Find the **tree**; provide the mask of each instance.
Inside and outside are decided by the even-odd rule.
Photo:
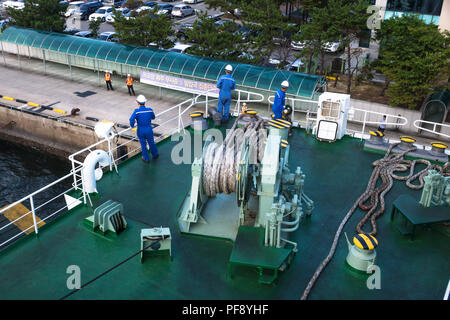
[[[294,35],[294,41],[299,41],[303,43],[304,47],[299,56],[305,58],[309,61],[308,68],[310,73],[311,62],[313,57],[318,56],[320,59],[319,67],[320,65],[319,74],[325,74],[325,55],[326,51],[324,46],[326,42],[334,41],[340,37],[339,33],[335,27],[333,28],[334,19],[330,19],[330,15],[326,7],[312,7],[310,10],[311,22],[307,24],[302,25],[301,29],[301,33]]]
[[[251,54],[255,56],[255,60],[262,64],[268,65],[269,60],[272,55],[280,46],[286,48],[286,43],[290,50],[291,37],[298,31],[298,27],[288,22],[283,16],[278,2],[269,0],[254,0],[250,1],[241,1],[240,9],[246,14],[241,17],[244,27],[253,31],[253,35],[250,40],[250,44]]]
[[[375,63],[375,68],[386,76],[386,83],[385,88],[391,104],[398,106],[404,106],[410,109],[418,109],[425,98],[437,87],[448,87],[448,81],[450,70],[449,60],[450,56],[450,35],[448,31],[440,32],[438,26],[426,23],[417,16],[411,15],[405,15],[383,21],[380,29],[376,31],[376,39],[380,44],[379,58]]]
[[[255,63],[268,65],[272,54],[281,48],[280,52],[278,52],[278,56],[281,60],[285,60],[290,50],[290,40],[292,35],[299,30],[297,27],[289,24],[288,18],[284,17],[279,6],[287,0],[252,0],[248,1],[238,0],[204,0],[209,8],[219,9],[224,12],[228,12],[233,16],[233,20],[240,20],[245,28],[249,30],[246,37],[247,46],[243,46],[247,56],[253,58],[251,62]],[[294,0],[288,0],[289,3]]]
[[[44,31],[63,32],[65,28],[65,19],[64,14],[67,8],[68,4],[59,4],[60,0],[25,0],[23,9],[8,8],[7,11],[9,15],[12,19],[14,24],[23,27]]]
[[[353,74],[359,70],[361,51],[359,48],[353,48],[352,43],[358,39],[361,33],[366,27],[366,23],[369,16],[367,9],[369,2],[365,0],[328,0],[326,6],[319,6],[311,8],[311,23],[302,26],[301,33],[299,40],[307,42],[310,46],[308,54],[316,54],[320,56],[320,70],[323,75],[325,72],[325,50],[324,45],[329,42],[340,41],[345,48],[346,62],[345,71],[347,75],[347,93],[350,93]]]
[[[113,10],[115,19],[113,25],[118,37],[119,42],[132,45],[143,46],[147,46],[152,43],[156,44],[158,47],[169,48],[173,45],[173,41],[169,39],[175,34],[172,28],[173,21],[165,15],[156,15],[157,7],[152,10],[144,10],[137,14],[128,18],[124,16],[121,16],[120,12]]]
[[[124,7],[125,7],[131,10],[134,10],[138,8],[144,4],[144,1],[142,0],[126,0]]]
[[[352,48],[352,43],[358,40],[363,30],[367,28],[367,21],[371,15],[367,13],[367,9],[370,4],[367,0],[329,0],[327,7],[329,11],[329,16],[334,19],[333,28],[335,27],[345,48],[346,62],[346,66],[345,70],[347,74],[347,93],[351,93],[351,86],[354,73],[359,71],[361,52],[361,48]]]
[[[193,28],[186,31],[186,36],[189,42],[195,43],[190,49],[190,53],[195,55],[208,57],[218,59],[222,59],[234,61],[248,62],[248,56],[242,53],[246,51],[244,47],[244,36],[239,30],[239,26],[235,23],[230,21],[219,26],[215,26],[215,20],[207,17],[207,12],[202,12],[197,14],[198,18],[193,24]]]
[[[101,23],[101,19],[95,19],[89,22],[89,28],[92,33],[93,37],[96,38],[98,37],[98,35]]]

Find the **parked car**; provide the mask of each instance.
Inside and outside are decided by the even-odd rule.
[[[343,45],[341,41],[336,41],[334,42],[328,42],[323,45],[324,50],[328,52],[332,52],[333,53],[338,51],[342,46]]]
[[[123,6],[126,2],[125,0],[114,0],[113,3],[114,8],[119,8]]]
[[[196,4],[202,2],[202,0],[184,0],[181,2],[191,4]]]
[[[171,12],[174,6],[170,4],[158,4],[158,8],[157,15],[167,15],[168,17],[172,17],[171,14]]]
[[[98,9],[94,13],[89,16],[89,21],[93,21],[99,19],[103,22],[105,22],[107,17],[111,15],[112,15],[112,7],[102,7]]]
[[[117,42],[117,33],[115,32],[102,32],[104,33],[100,33],[97,39],[99,40],[106,41],[112,41]]]
[[[177,0],[175,0],[161,0],[164,2],[173,2]]]
[[[195,14],[195,12],[193,8],[187,5],[181,4],[174,6],[172,10],[172,16],[177,17],[183,17]]]
[[[85,20],[89,18],[90,15],[103,6],[102,2],[98,1],[96,2],[89,2],[82,5],[80,7],[74,14],[74,15],[79,17],[81,20]]]
[[[304,65],[304,64],[299,57],[298,59],[293,62],[286,65],[285,69],[289,71],[298,72],[299,68],[300,67]]]
[[[11,21],[8,19],[2,19],[4,20],[0,20],[0,31],[2,31],[6,28],[7,24]]]
[[[71,35],[75,35],[77,33],[81,31],[79,29],[75,29],[67,28],[65,29],[64,29],[63,33]]]
[[[188,53],[190,47],[192,47],[192,45],[190,44],[186,44],[176,43],[174,47],[168,50],[171,52],[183,53],[184,54]]]
[[[180,25],[180,26],[176,34],[176,37],[180,39],[186,39],[186,31],[188,30],[192,30],[193,28],[193,24],[191,23],[187,23]]]
[[[74,36],[86,38],[92,38],[93,36],[92,32],[90,31],[80,31],[76,33],[75,32]]]
[[[76,12],[79,7],[82,7],[80,6],[86,3],[83,1],[74,1],[69,4],[66,11],[64,15],[67,19],[69,17]]]
[[[23,9],[25,5],[24,2],[14,1],[7,1],[3,2],[3,8],[6,8]]]
[[[120,16],[126,16],[130,11],[130,9],[126,8],[120,8],[116,9],[120,14]],[[114,23],[115,19],[114,14],[113,14],[106,17],[106,22],[110,23]]]
[[[155,5],[151,6],[147,6],[145,5],[143,6],[142,6],[137,9],[136,8],[136,13],[138,14],[142,12],[143,11],[149,11],[154,9]]]
[[[146,1],[148,2],[144,2],[143,6],[149,7],[153,9],[154,6],[158,4],[157,2],[153,1]]]

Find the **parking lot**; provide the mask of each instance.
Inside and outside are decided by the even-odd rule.
[[[66,19],[66,29],[85,31],[89,31],[89,20],[81,20],[76,16],[72,15]],[[210,9],[208,10],[206,5],[203,1],[196,4],[185,4],[192,7],[197,12],[205,11],[209,15],[218,15],[223,14],[220,10],[214,9]],[[178,31],[181,24],[189,23],[193,23],[197,18],[195,14],[181,18],[175,17],[173,18],[175,31]],[[107,32],[111,32],[115,31],[112,23],[102,22],[98,33]],[[287,60],[291,62],[295,61],[299,51],[289,50]],[[281,56],[286,56],[279,50],[274,51],[271,58],[279,61]],[[325,61],[326,59],[326,64],[340,55],[339,53],[334,53],[332,54],[326,54]],[[183,1],[179,0],[172,2],[163,1],[159,0],[160,1],[154,1],[160,4],[171,4],[174,6],[179,4],[183,4]],[[5,12],[2,5],[0,5],[0,15],[5,16]],[[111,2],[104,1],[104,6],[111,6]],[[0,0],[0,3],[4,2],[6,0]],[[182,42],[179,38],[176,42]]]
[[[66,24],[68,29],[89,30],[89,20],[80,20],[74,17],[70,17],[66,19]],[[213,10],[215,9],[208,10],[204,2],[202,2],[195,4],[186,4],[193,8],[197,11],[206,11],[210,15],[221,14],[220,10]],[[174,18],[174,24],[175,30],[177,30],[179,25],[185,23],[193,23],[196,19],[196,15],[193,15],[182,18]],[[109,23],[105,22],[101,24],[99,32],[114,31],[114,27]],[[174,5],[183,4],[183,1],[165,2],[160,0],[154,2],[163,3],[168,3]]]

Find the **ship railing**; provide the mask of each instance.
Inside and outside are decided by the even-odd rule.
[[[348,117],[348,121],[355,123],[359,123],[363,125],[360,131],[358,130],[346,129],[348,134],[352,135],[354,137],[358,137],[362,140],[365,135],[366,125],[382,125],[381,119],[383,119],[383,116],[386,116],[386,122],[382,123],[387,126],[393,126],[397,128],[408,124],[408,119],[405,117],[399,115],[395,115],[374,111],[350,107]],[[373,120],[376,118],[378,120]]]
[[[237,97],[235,107],[233,111],[233,115],[236,116],[240,115],[241,109],[241,104],[246,103],[260,103],[264,101],[264,97],[262,94],[254,92],[243,90],[237,89],[233,91],[237,93]],[[254,96],[256,97],[251,97]]]
[[[47,221],[59,213],[68,211],[74,205],[78,204],[82,200],[82,196],[78,197],[68,197],[64,196],[75,189],[73,186],[68,188],[73,177],[72,172],[64,176],[24,197],[23,198],[0,209],[0,216],[2,216],[10,223],[0,223],[0,233],[1,239],[0,248],[7,244],[13,240],[24,234],[28,234],[34,231],[35,235],[39,233],[39,228]],[[18,217],[13,213],[9,217],[4,214],[13,209],[17,206],[24,206],[28,211]],[[43,203],[37,204],[36,201],[42,201]],[[11,234],[11,236],[2,236],[5,234]],[[52,199],[46,199],[53,194],[57,195],[49,197]],[[28,218],[31,214],[32,222]],[[75,173],[77,173],[82,169],[78,169]],[[49,209],[51,203],[53,207]],[[16,232],[16,228],[21,231]]]
[[[72,168],[71,173],[73,176],[73,181],[72,186],[77,190],[82,189],[82,178],[81,171],[84,159],[88,154],[98,148],[104,148],[108,153],[111,159],[110,171],[112,171],[118,161],[125,160],[130,156],[140,152],[141,150],[140,144],[131,147],[126,153],[120,154],[119,149],[138,141],[138,139],[134,133],[132,128],[127,128],[118,132],[116,131],[112,132],[111,136],[103,139],[87,147],[72,154],[68,157],[71,162]],[[212,102],[211,97],[214,97],[214,93],[215,89],[211,89],[203,92],[154,115],[160,121],[154,129],[154,132],[163,136],[160,140],[177,132],[185,131],[185,126],[183,117],[187,117],[186,113],[193,107],[201,104],[205,104],[205,114],[207,115],[208,105]],[[123,143],[116,143],[115,146],[110,141],[119,141],[119,138],[125,138]],[[164,132],[163,128],[167,128],[168,126],[169,130]],[[84,195],[84,203],[86,203],[86,198]]]
[[[415,120],[413,123],[414,127],[418,129],[420,133],[422,131],[423,131],[437,135],[441,137],[450,138],[450,135],[445,133],[441,132],[443,129],[450,133],[450,125],[448,124],[439,123],[418,119],[420,120]],[[432,126],[432,129],[424,127],[424,123],[425,124]]]
[[[316,101],[304,99],[287,97],[286,100],[288,100],[292,109],[291,121],[293,125],[305,128],[311,127],[317,118],[317,108],[318,102]],[[271,107],[274,101],[274,96],[269,96],[267,100],[268,102],[268,109],[269,115],[271,111]],[[296,108],[296,102],[300,102],[304,104],[309,104],[308,109]],[[299,116],[298,114],[303,114]]]
[[[301,127],[306,128],[310,127],[317,118],[317,108],[318,102],[313,100],[303,99],[297,98],[288,97],[284,98],[289,102],[292,109],[291,121],[293,125]],[[268,109],[269,115],[271,112],[271,108],[273,104],[274,100],[274,96],[270,96],[267,99],[268,105]],[[303,108],[295,108],[298,102],[303,104],[307,104],[308,108],[306,110]],[[296,116],[297,113],[304,114],[301,116]]]

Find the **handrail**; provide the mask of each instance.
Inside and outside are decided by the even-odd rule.
[[[393,115],[385,113],[383,113],[375,111],[367,110],[351,107],[349,110],[349,115],[348,120],[352,121],[353,122],[358,122],[363,124],[361,132],[361,139],[362,141],[364,135],[366,124],[377,124],[379,125],[383,123],[380,121],[368,121],[366,116],[372,114],[382,116],[386,116],[386,120],[387,121],[382,124],[387,125],[404,126],[409,123],[408,122],[407,118],[399,115]],[[356,111],[360,111],[364,113],[364,117],[362,121],[354,119],[355,110]],[[393,118],[399,120],[399,119],[403,121],[402,123],[396,122],[390,122],[387,120],[391,118]],[[359,133],[356,131],[354,131],[354,133]]]
[[[238,89],[233,90],[237,92],[238,92],[238,99],[237,99],[233,113],[234,115],[238,115],[240,112],[240,104],[245,102],[246,104],[247,102],[254,103],[264,102],[264,97],[262,94],[254,92]],[[247,99],[241,99],[241,93],[247,95]],[[260,97],[256,99],[250,99],[251,95],[255,95]]]
[[[1,214],[5,211],[19,204],[33,196],[47,189],[73,175],[72,171],[71,173],[70,173],[39,189],[17,201],[1,209],[0,210],[0,214]],[[77,172],[81,171],[81,168],[76,171]]]
[[[29,211],[7,224],[0,227],[0,231],[5,229],[26,216],[31,214],[33,218],[33,222],[31,226],[21,231],[0,244],[0,247],[23,234],[34,228],[34,232],[38,234],[38,225],[67,208],[72,204],[82,200],[86,205],[86,195],[83,189],[83,178],[81,173],[83,168],[83,163],[75,159],[75,157],[87,151],[91,151],[96,147],[107,142],[110,157],[114,157],[114,151],[123,146],[137,140],[135,136],[119,145],[113,147],[110,142],[116,137],[123,136],[132,130],[131,126],[118,132],[114,132],[111,137],[105,138],[95,143],[72,154],[68,157],[72,164],[72,168],[70,173],[35,191],[15,202],[0,209],[0,215],[15,206],[29,200],[31,208]],[[172,121],[178,120],[178,125],[174,127],[179,131],[184,128],[182,116],[196,104],[205,104],[206,112],[206,118],[211,95],[210,92],[216,89],[212,89],[201,93],[176,105],[157,114],[156,116],[159,117],[172,111],[178,109],[178,114],[160,124],[157,128],[163,126]],[[36,218],[36,211],[40,209],[71,191],[82,189],[83,195],[75,199],[71,203],[67,203],[61,208],[42,219],[38,222]],[[74,179],[70,188],[54,197],[35,207],[33,197],[38,194],[47,190],[63,181],[72,178]],[[242,101],[250,101],[259,102],[264,100],[261,94],[250,92],[243,90],[238,90],[238,104]],[[124,155],[121,155],[117,160],[122,158],[134,152],[140,152],[140,145]],[[247,99],[241,100],[241,93],[247,94]],[[259,99],[250,99],[252,94],[259,96]],[[200,101],[200,97],[206,97],[204,101]]]
[[[311,114],[315,114],[318,112],[309,109],[305,110],[295,110],[295,102],[297,101],[301,102],[305,102],[313,104],[318,104],[318,101],[296,98],[288,97],[285,99],[287,99],[291,102],[292,112],[292,116],[291,121],[294,125],[295,119],[295,112],[299,112],[306,113],[305,128],[308,126],[310,118],[309,115]],[[268,111],[270,114],[270,107],[274,102],[274,97],[276,96],[269,96],[267,99],[269,105],[268,106]],[[300,123],[300,120],[296,122]]]
[[[449,128],[450,130],[450,125],[441,123],[434,122],[423,120],[418,119],[413,122],[414,127],[420,130],[428,132],[441,136],[448,138],[450,138],[450,135],[436,131],[437,127],[438,126],[446,128]],[[434,125],[432,130],[423,127],[419,124],[417,123],[422,123]]]
[[[70,203],[66,203],[63,207],[54,212],[37,222],[36,212],[44,207],[58,198],[63,196],[67,193],[75,189],[73,186],[68,189],[62,192],[58,192],[58,195],[54,196],[50,199],[39,205],[35,207],[34,202],[34,197],[38,194],[45,192],[49,193],[48,192],[49,189],[65,180],[70,179],[73,175],[72,171],[70,173],[60,178],[16,201],[6,206],[0,210],[0,215],[4,214],[8,210],[26,201],[30,201],[30,209],[19,217],[13,220],[10,220],[7,224],[0,226],[0,231],[1,231],[27,216],[31,214],[33,221],[31,225],[27,228],[18,232],[18,233],[11,237],[0,243],[0,247],[11,241],[16,238],[34,228],[35,234],[38,234],[38,225],[44,221],[58,213],[65,208],[69,206],[77,201],[82,197],[76,199]],[[78,168],[74,170],[75,174],[80,172],[82,168]]]

